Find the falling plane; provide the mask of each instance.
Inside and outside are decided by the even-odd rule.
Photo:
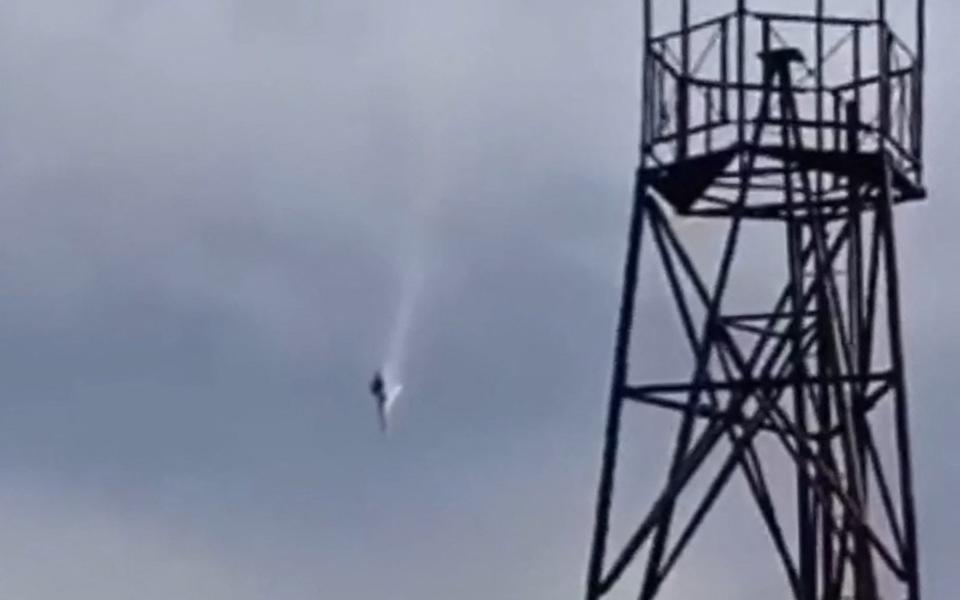
[[[396,384],[389,386],[384,377],[381,370],[377,370],[370,384],[370,391],[376,400],[378,417],[379,419],[381,430],[385,432],[388,424],[387,420],[390,409],[402,390],[402,385]]]

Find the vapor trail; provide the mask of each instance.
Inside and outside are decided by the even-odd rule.
[[[384,364],[384,376],[393,381],[398,381],[406,367],[405,361],[407,356],[411,332],[413,328],[427,276],[426,270],[422,256],[414,255],[402,267],[399,296],[392,327],[389,336]]]
[[[419,150],[420,158],[409,206],[409,224],[399,245],[398,258],[399,281],[398,300],[386,345],[383,370],[387,379],[396,382],[402,381],[407,364],[412,338],[417,328],[423,304],[426,300],[432,260],[435,249],[435,229],[438,225],[439,201],[444,192],[442,183],[448,161],[444,156],[440,135],[442,127],[438,126],[439,119],[424,128]]]

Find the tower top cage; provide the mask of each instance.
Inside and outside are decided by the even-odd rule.
[[[745,181],[740,155],[749,151],[772,163],[791,162],[795,169],[826,172],[817,189],[825,201],[850,176],[865,182],[880,182],[885,175],[885,157],[890,159],[896,201],[924,198],[922,159],[924,35],[925,1],[898,2],[892,14],[885,0],[780,2],[732,0],[729,12],[717,12],[721,2],[702,0],[644,0],[645,44],[641,144],[644,179],[679,212],[707,215],[724,214],[722,207],[732,199],[724,190],[736,190],[742,185],[764,189],[764,169],[756,164]],[[799,128],[799,139],[791,139],[788,149],[773,127],[757,140],[751,140],[765,98],[788,88],[795,104],[790,125]],[[787,12],[758,9],[760,5],[806,5],[806,11]],[[776,102],[765,122],[777,124]],[[780,170],[768,169],[770,177],[779,177]]]

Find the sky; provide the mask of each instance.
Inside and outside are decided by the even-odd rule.
[[[637,160],[639,7],[636,1],[442,0],[0,0],[0,353],[0,597],[20,600],[165,599],[458,598],[581,598],[595,491],[632,175]],[[949,0],[931,0],[927,139],[929,202],[901,210],[901,262],[925,591],[933,599],[959,586],[956,503],[960,464],[953,449],[960,410],[948,390],[957,388],[960,288],[953,271],[960,246],[950,192],[959,182],[954,99],[959,93],[950,26],[960,15]],[[404,393],[388,436],[379,433],[366,382],[385,355],[411,272],[422,279],[404,346]],[[716,549],[696,555],[697,574],[675,593],[690,592],[714,575],[731,594],[752,590],[741,575],[752,554]],[[645,468],[654,486],[663,464],[653,457]],[[660,438],[640,444],[665,453]]]

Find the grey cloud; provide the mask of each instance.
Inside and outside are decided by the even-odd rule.
[[[0,385],[0,467],[13,474],[0,516],[19,540],[42,539],[19,559],[43,566],[0,581],[0,594],[42,600],[85,586],[101,598],[127,598],[145,581],[163,596],[199,597],[496,598],[576,597],[580,590],[591,512],[631,175],[636,157],[636,36],[639,21],[636,3],[508,2],[104,1],[20,0],[0,8],[0,225],[0,355],[5,366]],[[933,201],[905,221],[908,322],[915,359],[916,422],[931,596],[951,588],[949,522],[957,471],[939,458],[956,408],[937,391],[951,384],[951,342],[931,315],[950,310],[955,292],[920,266],[926,259],[949,264],[952,172],[931,169]],[[427,287],[411,342],[406,398],[390,438],[379,439],[363,384],[383,352],[405,263],[415,254],[426,256]],[[696,563],[725,580],[738,559],[704,552]],[[949,114],[949,76],[933,80],[932,112]],[[649,418],[639,456],[665,451]],[[944,128],[933,128],[930,149],[951,150]],[[133,575],[108,583],[118,564]],[[659,462],[642,466],[655,483]]]

